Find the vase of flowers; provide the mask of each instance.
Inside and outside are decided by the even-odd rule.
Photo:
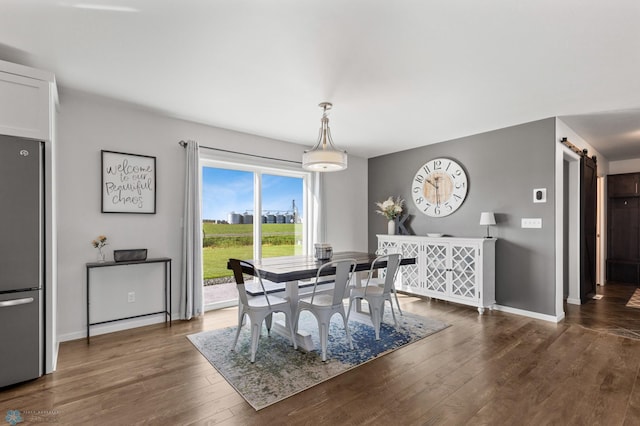
[[[396,226],[396,219],[403,213],[403,208],[404,200],[398,197],[394,201],[394,199],[391,195],[388,199],[382,202],[375,202],[378,208],[377,213],[378,213],[384,216],[388,219],[388,234],[392,235],[395,234]]]
[[[98,256],[97,261],[100,262],[105,262],[105,254],[103,251],[103,247],[107,245],[107,237],[103,235],[99,235],[96,239],[92,240],[92,243],[93,247],[98,249]]]

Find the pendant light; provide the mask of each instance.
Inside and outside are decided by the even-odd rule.
[[[310,150],[306,150],[303,155],[302,161],[302,165],[304,169],[312,171],[325,172],[339,171],[347,168],[347,152],[336,148],[333,143],[329,126],[328,111],[332,108],[332,104],[328,102],[322,102],[319,105],[323,110],[318,140],[315,146]]]

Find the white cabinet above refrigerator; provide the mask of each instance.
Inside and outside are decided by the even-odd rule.
[[[0,61],[0,134],[5,135],[16,136],[45,141],[50,141],[52,137],[52,120],[55,103],[49,101],[56,98],[55,79],[51,73],[11,63]]]

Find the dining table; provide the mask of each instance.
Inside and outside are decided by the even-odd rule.
[[[334,252],[331,259],[318,260],[312,255],[299,255],[264,258],[257,260],[247,260],[254,265],[255,273],[268,282],[265,286],[268,293],[284,293],[282,297],[288,300],[291,305],[291,312],[295,315],[300,294],[300,288],[306,288],[312,286],[319,269],[324,263],[350,259],[355,260],[356,266],[352,279],[355,286],[360,286],[366,278],[374,261],[379,255],[373,253],[353,251],[345,251],[341,252]],[[296,338],[298,346],[307,351],[311,351],[314,347],[310,333],[299,329]],[[274,321],[271,331],[289,338],[290,333],[283,321]],[[416,259],[412,257],[402,258],[400,265],[406,265],[415,264]],[[326,268],[322,274],[329,277],[335,273],[335,268]],[[386,268],[386,262],[379,262],[375,264],[375,268]],[[361,312],[359,302],[356,306],[356,311]],[[273,283],[285,284],[283,287]]]

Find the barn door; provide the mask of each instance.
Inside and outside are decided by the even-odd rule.
[[[580,202],[580,215],[581,219],[580,228],[580,293],[581,303],[586,303],[596,292],[597,275],[596,277],[596,243],[597,221],[597,167],[595,157],[593,158],[583,155],[580,162],[581,173]]]

